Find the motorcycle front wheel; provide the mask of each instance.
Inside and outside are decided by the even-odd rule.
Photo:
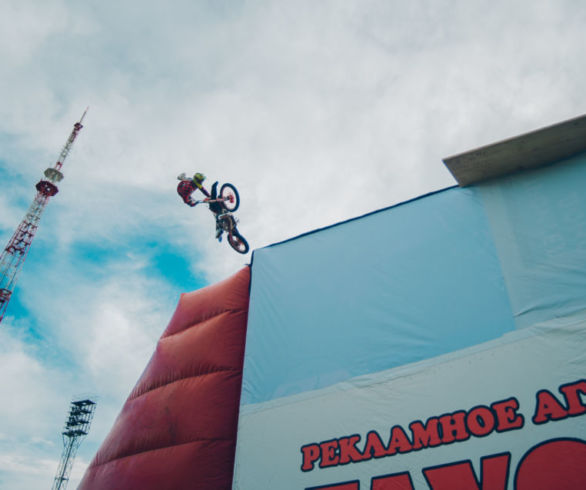
[[[242,254],[246,254],[249,250],[249,245],[245,238],[235,229],[230,233],[228,235],[228,241],[231,247],[237,252]]]
[[[239,195],[237,189],[231,183],[226,183],[221,186],[220,192],[220,196],[223,200],[223,205],[227,211],[232,212],[237,210],[239,206]]]

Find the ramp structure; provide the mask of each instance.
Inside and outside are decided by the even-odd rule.
[[[254,251],[250,282],[247,269],[225,283],[184,296],[151,361],[85,477],[81,488],[343,490],[444,490],[507,489],[526,490],[586,488],[586,140],[582,137],[586,116],[446,160],[460,185]],[[200,327],[184,328],[227,308],[217,303],[227,285],[238,294],[238,328],[238,343],[225,333],[199,338]],[[230,396],[208,394],[216,380],[191,388],[176,373],[201,371],[202,366],[230,365],[232,370],[241,363],[246,325],[246,344],[243,372],[230,370]],[[199,358],[229,341],[230,362],[208,363]],[[229,434],[206,432],[221,420],[228,420]],[[207,411],[221,415],[201,426],[198,414]],[[225,437],[231,441],[224,452],[213,452]],[[235,457],[233,452],[235,421],[238,425]],[[186,309],[186,298],[194,298],[194,306]],[[547,158],[534,155],[545,147]],[[480,159],[480,172],[472,167]]]
[[[244,345],[248,307],[249,269],[245,268],[227,280],[192,293],[183,294],[169,324],[164,332],[150,361],[119,415],[114,425],[85,474],[79,489],[140,489],[145,490],[180,489],[193,489],[204,490],[230,488],[232,477]]]

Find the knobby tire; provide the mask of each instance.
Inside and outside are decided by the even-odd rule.
[[[230,212],[234,212],[238,209],[240,202],[239,198],[239,194],[237,190],[231,183],[226,183],[221,186],[220,193],[220,197],[227,200],[223,200],[223,205],[226,210]],[[231,194],[234,199],[232,203],[227,199]]]
[[[245,238],[234,228],[228,236],[228,241],[230,245],[233,249],[239,253],[244,254],[248,253],[249,249],[249,245]]]

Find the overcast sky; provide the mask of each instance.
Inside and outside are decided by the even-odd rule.
[[[229,276],[251,260],[214,241],[213,219],[205,207],[187,208],[176,195],[177,174],[201,171],[212,181],[231,182],[241,191],[240,229],[253,249],[455,184],[440,160],[451,155],[584,114],[586,3],[581,0],[410,0],[298,0],[294,1],[202,0],[146,1],[0,0],[0,241],[6,245],[35,195],[34,186],[45,168],[53,166],[74,124],[89,104],[85,125],[64,167],[60,191],[48,205],[0,331],[0,488],[50,488],[61,453],[61,432],[72,396],[98,396],[98,407],[90,435],[82,445],[69,489],[75,487],[145,365],[181,294]]]

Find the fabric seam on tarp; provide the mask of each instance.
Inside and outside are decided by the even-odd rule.
[[[433,366],[437,366],[457,360],[463,360],[474,356],[479,353],[491,351],[503,345],[512,345],[530,338],[542,336],[546,332],[560,328],[559,322],[565,322],[563,326],[569,328],[586,324],[586,309],[565,317],[559,317],[544,322],[540,322],[523,329],[510,331],[497,338],[459,350],[409,364],[376,373],[358,376],[327,387],[258,403],[240,406],[240,413],[255,413],[280,407],[284,405],[291,405],[326,396],[333,392],[347,391],[357,386],[364,387],[372,387],[386,382],[390,379],[397,379],[409,377]],[[387,375],[391,371],[395,373],[391,376]]]
[[[220,368],[213,370],[183,377],[175,379],[171,381],[166,381],[139,393],[133,396],[132,393],[128,400],[128,401],[132,401],[137,399],[151,392],[181,381],[187,380],[188,379],[211,375],[219,373],[232,371],[233,372],[237,372],[241,371],[237,368],[231,367],[220,367]]]
[[[146,449],[141,451],[136,452],[127,454],[98,463],[91,465],[89,469],[95,468],[109,464],[133,456],[155,451],[165,450],[181,446],[193,444],[201,442],[212,441],[210,442],[221,441],[232,441],[234,438],[225,438],[216,437],[212,438],[202,438],[176,444],[172,444],[155,448]]]
[[[165,339],[181,333],[187,330],[195,327],[200,324],[217,317],[222,315],[225,313],[233,313],[240,314],[244,311],[240,309],[236,309],[228,308],[230,309],[225,309],[218,312],[213,312],[211,315],[203,317],[199,319],[194,323],[189,324],[177,331],[166,335],[160,338],[161,341]]]

